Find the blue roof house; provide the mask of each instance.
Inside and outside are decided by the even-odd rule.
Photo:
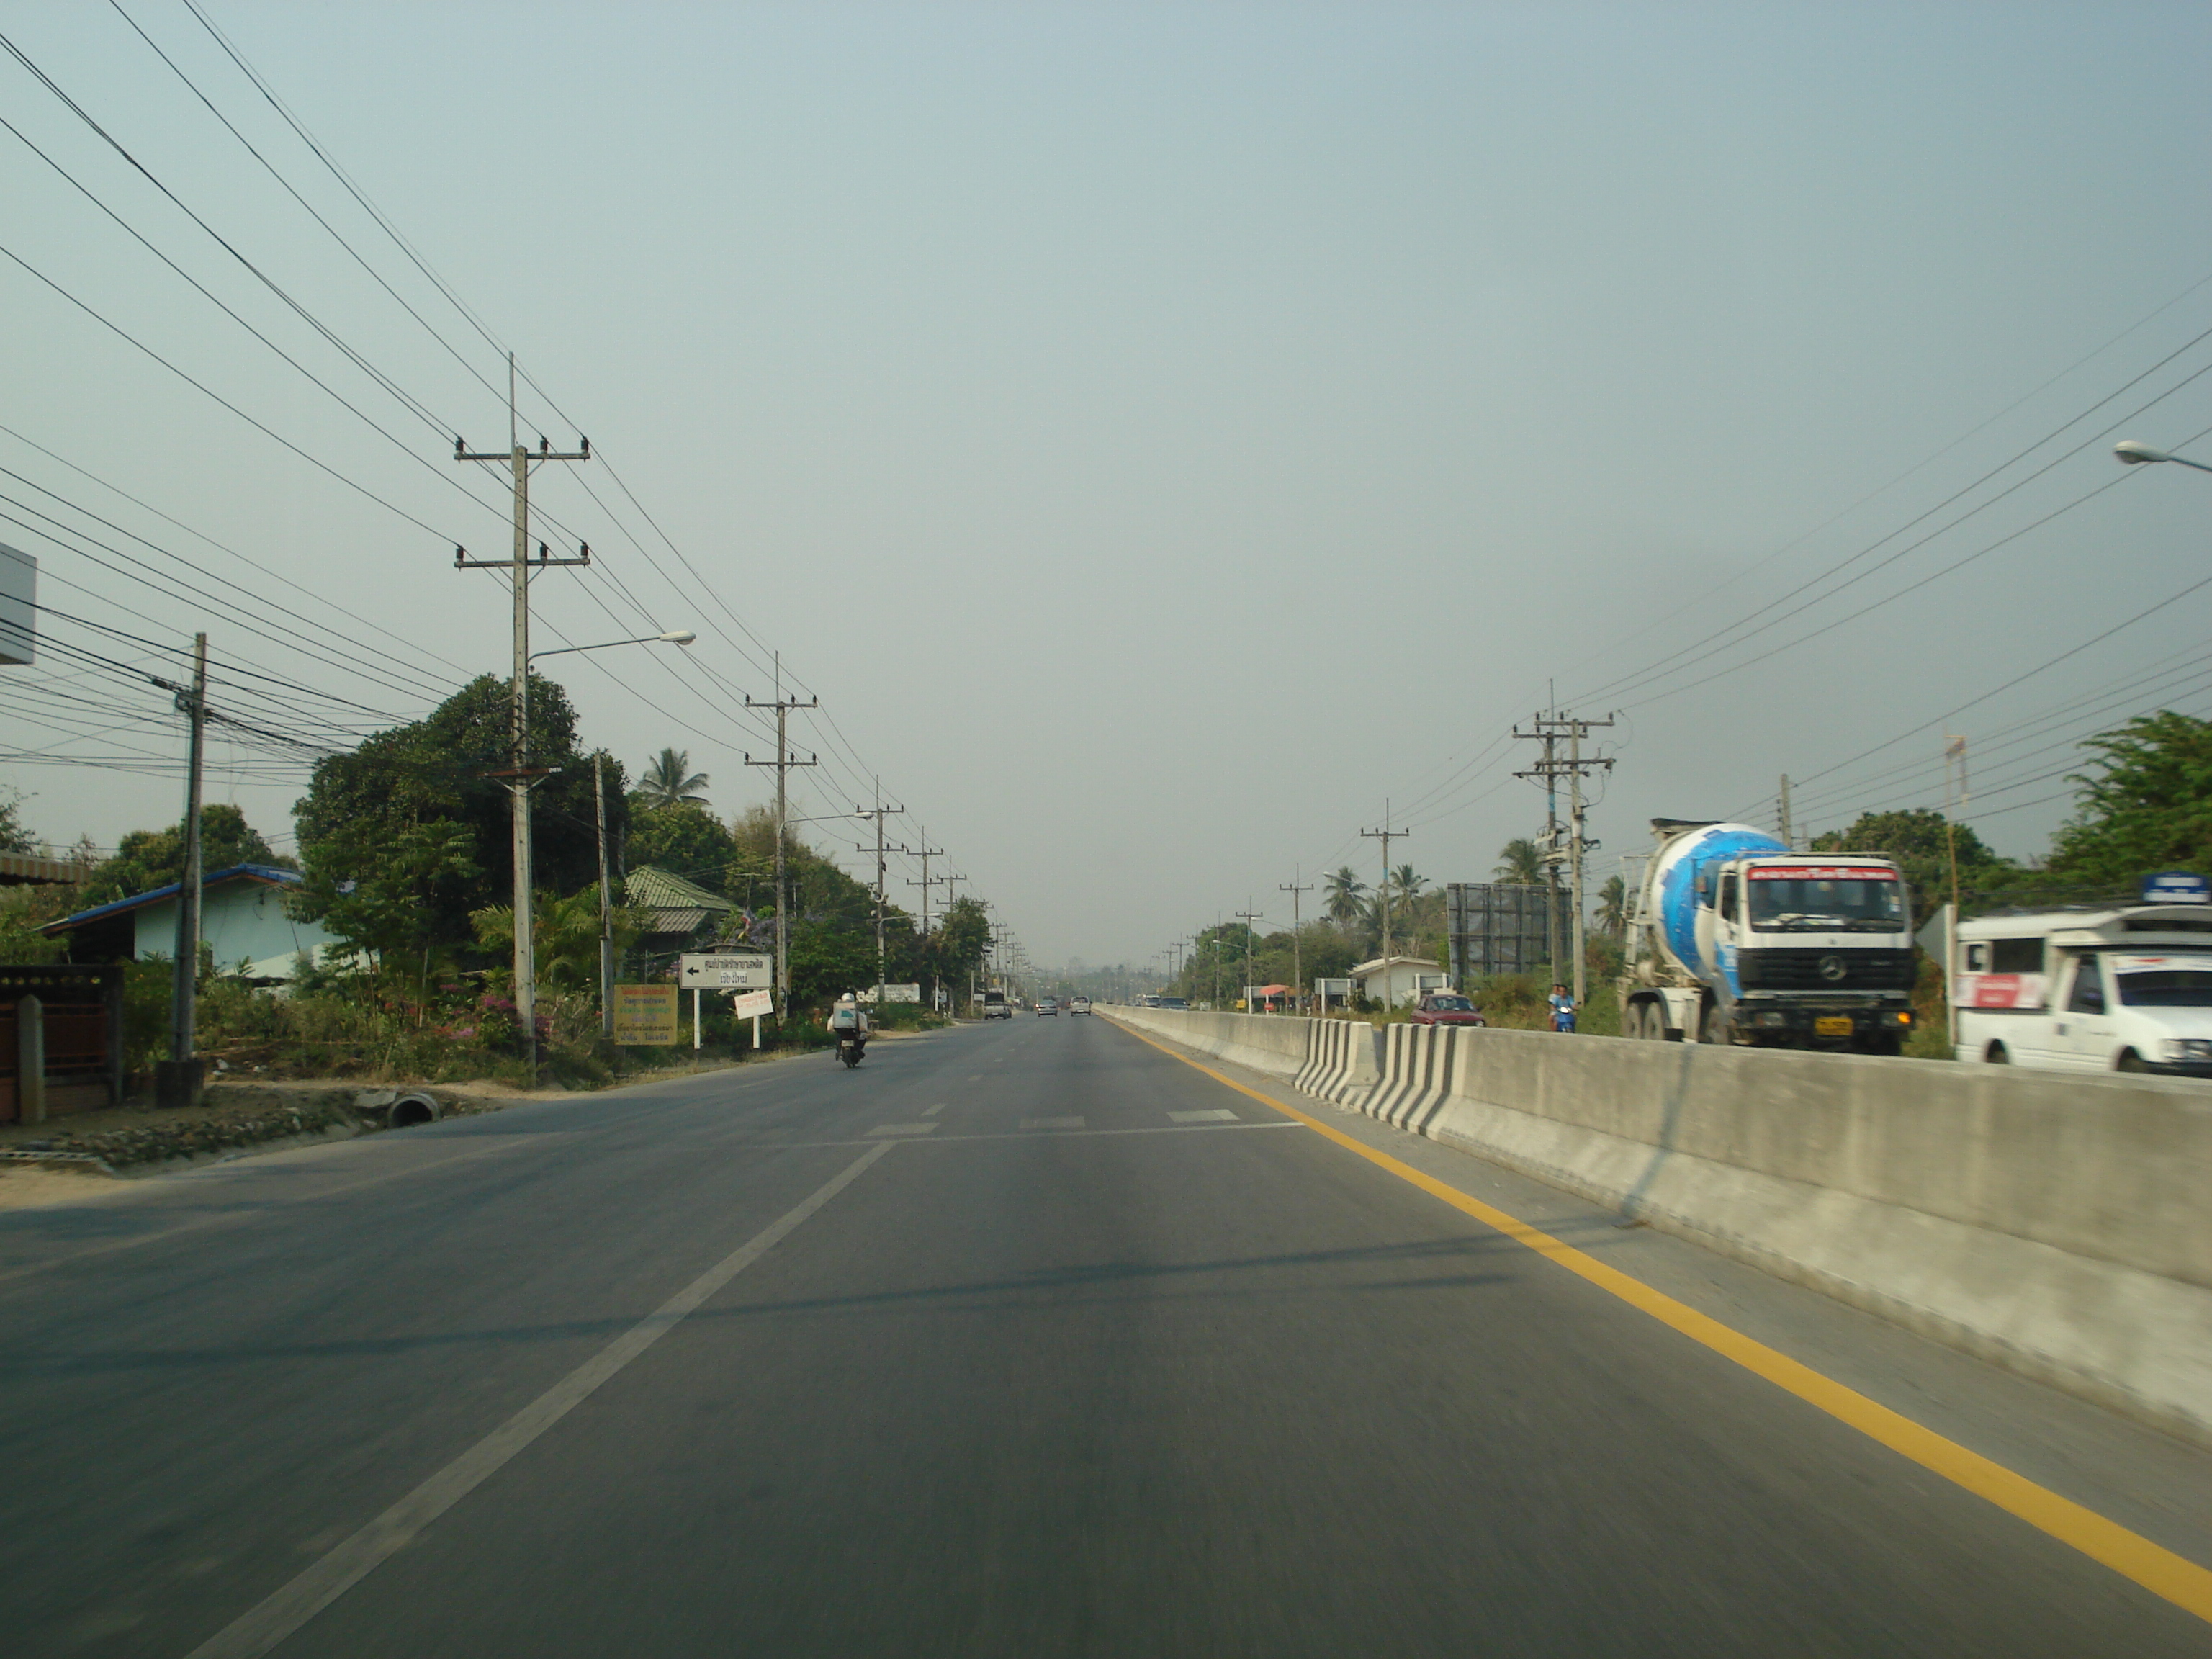
[[[285,981],[294,977],[297,958],[303,951],[319,963],[349,949],[314,922],[296,920],[285,909],[284,896],[302,882],[297,871],[246,863],[204,875],[200,931],[218,971],[255,981]],[[174,957],[180,884],[175,884],[110,902],[46,924],[39,931],[51,936],[68,936],[72,961],[92,962]]]

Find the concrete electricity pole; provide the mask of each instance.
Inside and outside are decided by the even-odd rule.
[[[537,1061],[534,968],[533,880],[530,793],[536,782],[554,770],[528,767],[529,586],[532,568],[529,556],[528,482],[532,466],[552,460],[582,461],[590,459],[588,439],[580,439],[578,452],[553,452],[542,436],[535,458],[520,443],[514,426],[514,360],[510,353],[510,447],[505,453],[471,452],[457,435],[454,455],[456,461],[504,464],[511,469],[514,509],[513,554],[508,561],[471,560],[461,547],[455,548],[456,569],[496,568],[507,571],[513,595],[513,660],[511,700],[511,761],[502,777],[510,789],[514,892],[514,979],[517,1023],[533,1082]],[[540,543],[536,569],[589,564],[588,544],[582,545],[579,558],[552,559]]]
[[[854,807],[855,817],[874,817],[877,832],[873,847],[856,845],[855,851],[874,851],[877,872],[875,888],[875,927],[878,969],[876,1005],[879,1012],[883,1006],[886,967],[886,856],[889,852],[908,852],[904,846],[891,847],[884,842],[885,817],[904,813],[904,807],[886,807],[881,802],[879,790],[874,808]]]
[[[600,915],[599,975],[602,1036],[611,1041],[613,1035],[613,1011],[611,1002],[613,975],[613,947],[610,868],[603,764],[604,750],[594,752],[593,769]]]
[[[933,857],[942,856],[944,849],[930,849],[927,844],[927,834],[925,830],[922,836],[923,846],[915,851],[921,862],[922,876],[919,882],[909,878],[905,884],[919,886],[921,890],[921,932],[922,941],[927,946],[929,930],[929,891],[933,884],[946,884],[951,878],[947,877],[930,878],[928,872],[929,860]],[[934,1006],[934,991],[933,991],[933,1009]]]
[[[1389,804],[1386,797],[1385,825],[1378,830],[1361,830],[1362,837],[1379,839],[1382,842],[1383,877],[1380,896],[1382,908],[1382,951],[1386,1005],[1389,1000],[1390,977],[1389,964],[1391,953],[1389,889],[1391,878],[1390,844],[1393,840],[1407,838],[1411,832],[1395,830],[1390,828]]]
[[[1794,850],[1795,845],[1792,817],[1790,781],[1788,775],[1781,775],[1779,781],[1778,805],[1778,826],[1779,836],[1785,845]]]
[[[187,716],[189,734],[183,869],[179,884],[173,977],[171,1057],[164,1075],[157,1077],[157,1103],[162,1106],[197,1106],[201,1097],[199,1069],[193,1054],[196,1045],[196,981],[201,931],[204,864],[202,833],[204,731],[207,712],[207,635],[195,635],[193,677],[191,690],[177,695],[177,708]]]
[[[1261,917],[1261,913],[1248,912],[1234,913],[1245,922],[1247,927],[1246,949],[1246,1012],[1255,1012],[1251,1006],[1255,978],[1254,961],[1256,931],[1251,925]]]
[[[1556,795],[1556,780],[1564,775],[1571,781],[1571,802],[1567,858],[1571,870],[1572,914],[1572,994],[1578,1007],[1585,999],[1586,981],[1583,855],[1589,844],[1585,838],[1582,780],[1591,769],[1609,770],[1614,763],[1611,757],[1583,757],[1580,744],[1591,730],[1613,726],[1613,718],[1595,720],[1554,714],[1537,716],[1535,732],[1516,732],[1515,736],[1544,741],[1546,760],[1516,776],[1543,776],[1548,791]],[[1564,738],[1570,751],[1564,762],[1556,758],[1556,744]],[[1556,981],[1559,975],[1555,954],[1552,971]],[[1553,866],[1556,883],[1556,860]]]
[[[785,699],[781,691],[780,653],[775,656],[775,695],[771,704],[776,710],[776,757],[772,761],[755,762],[748,754],[744,757],[745,765],[772,765],[776,769],[774,861],[774,884],[776,906],[775,935],[775,981],[779,1024],[787,1018],[789,1009],[788,941],[789,938],[786,849],[787,808],[787,775],[792,766],[816,766],[819,757],[811,754],[804,762],[793,758],[787,744],[787,714],[792,708],[818,707],[818,698],[811,698],[802,704],[797,698]],[[746,708],[763,707],[749,696],[745,699]]]
[[[1297,877],[1302,874],[1302,866],[1294,869],[1293,884],[1278,884],[1279,890],[1290,892],[1293,903],[1293,1009],[1303,1006],[1304,988],[1300,934],[1301,925],[1300,896],[1304,891],[1315,890],[1313,884],[1298,885]]]

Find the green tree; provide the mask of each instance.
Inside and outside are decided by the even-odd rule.
[[[314,920],[345,881],[374,878],[385,848],[405,845],[404,830],[443,822],[465,829],[468,876],[435,884],[428,925],[434,944],[474,950],[471,912],[512,899],[511,804],[501,773],[512,768],[509,683],[487,675],[472,681],[422,720],[372,735],[355,750],[317,762],[308,793],[295,808],[302,858],[311,877],[304,914]],[[532,790],[535,878],[541,886],[568,893],[597,881],[598,857],[592,764],[577,745],[575,714],[560,685],[533,674],[530,691],[530,764],[549,769]],[[629,825],[629,805],[620,763],[610,763],[605,806],[610,839],[618,845]]]
[[[0,852],[30,854],[36,849],[36,839],[22,821],[21,811],[24,798],[18,791],[0,786]]]
[[[599,894],[596,884],[566,897],[550,893],[538,895],[532,905],[534,965],[540,985],[559,991],[577,992],[594,989],[598,984],[601,924]],[[514,943],[514,923],[512,906],[493,906],[475,911],[471,917],[478,945],[488,955],[511,961]],[[637,936],[640,920],[631,909],[617,905],[612,911],[614,948],[617,962]]]
[[[685,801],[656,807],[633,815],[624,848],[623,862],[625,870],[648,866],[673,873],[716,893],[725,893],[733,851],[731,833],[712,812],[694,802]]]
[[[635,792],[643,805],[655,808],[705,804],[703,791],[710,780],[706,773],[690,773],[688,751],[665,748],[644,769]]]
[[[1951,825],[1942,811],[1925,808],[1864,814],[1844,830],[1814,837],[1810,851],[1884,853],[1896,859],[1911,889],[1914,925],[1950,898]],[[1963,903],[1991,887],[2002,885],[2017,873],[2017,867],[1987,848],[1969,826],[1959,825],[1954,835]]]
[[[2094,754],[2098,772],[2070,778],[2083,789],[2076,815],[2057,833],[2048,867],[2050,876],[2078,884],[2109,888],[2130,887],[2141,876],[2174,867],[2212,872],[2212,722],[2166,709],[2088,738],[2081,746]]]
[[[155,830],[133,830],[124,836],[115,854],[95,868],[77,896],[80,908],[88,908],[177,883],[182,879],[185,858],[185,826],[181,818],[175,825]],[[248,863],[285,868],[295,867],[295,860],[276,854],[234,805],[216,802],[202,807],[202,870],[204,874]]]
[[[1600,887],[1595,920],[1598,932],[1609,938],[1618,939],[1626,933],[1627,920],[1627,897],[1624,877],[1617,874],[1607,878]]]
[[[1426,878],[1418,874],[1410,864],[1402,864],[1391,872],[1390,879],[1394,889],[1394,903],[1403,902],[1409,903],[1420,896],[1427,884]]]
[[[1511,884],[1542,884],[1547,878],[1541,851],[1534,839],[1523,837],[1509,841],[1501,850],[1498,863],[1492,871],[1493,880]]]
[[[1329,918],[1340,923],[1348,925],[1363,920],[1367,887],[1347,864],[1324,878],[1325,907]]]
[[[483,872],[474,860],[470,827],[449,819],[399,825],[390,832],[366,826],[345,826],[313,846],[302,888],[289,901],[295,913],[313,917],[347,945],[373,957],[380,974],[411,988],[417,1009],[430,1002],[430,987],[455,968],[451,940],[440,919],[465,901]]]

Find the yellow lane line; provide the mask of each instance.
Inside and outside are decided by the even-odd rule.
[[[1116,1021],[1121,1030],[1243,1095],[1270,1107],[1528,1249],[1965,1490],[1996,1505],[2203,1620],[2212,1623],[2212,1571],[1871,1400],[1844,1385],[1627,1275],[1525,1222],[1372,1147],[1321,1120],[1223,1074]]]

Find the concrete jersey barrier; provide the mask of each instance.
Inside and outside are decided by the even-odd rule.
[[[1492,1160],[2197,1442],[2212,1446],[2212,1089],[2185,1080],[2040,1073],[2022,1069],[1471,1028],[1419,1027],[1137,1009],[1115,1012],[1162,1036],[1293,1080],[1300,1089]],[[1285,1073],[1283,1058],[1303,1043],[1303,1060]],[[1372,1082],[1351,1083],[1364,1061]]]

